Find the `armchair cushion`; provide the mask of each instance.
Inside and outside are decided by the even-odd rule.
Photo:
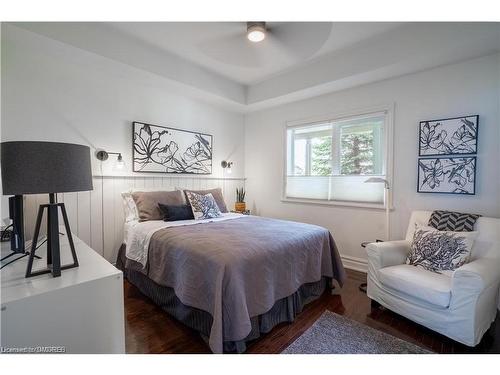
[[[429,271],[422,268],[404,264],[393,266],[383,268],[379,270],[379,281],[386,287],[398,291],[404,295],[408,295],[421,301],[427,304],[432,304],[446,309],[450,305],[452,280],[450,276]]]

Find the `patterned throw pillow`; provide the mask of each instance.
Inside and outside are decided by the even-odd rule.
[[[211,193],[204,195],[194,193],[190,191],[186,191],[186,195],[191,206],[193,213],[195,219],[197,220],[213,218],[220,217],[222,214],[212,194]]]
[[[433,211],[429,220],[428,225],[442,231],[466,232],[474,230],[474,225],[476,221],[481,215],[438,210]]]
[[[217,188],[204,190],[194,190],[175,188],[178,190],[183,190],[185,194],[188,190],[189,191],[196,194],[205,195],[211,193],[216,201],[217,205],[222,213],[227,213],[228,211],[227,207],[225,203],[223,194],[221,188]],[[186,199],[187,201],[187,196]]]
[[[407,255],[406,264],[418,266],[433,272],[443,273],[447,271],[452,271],[469,262],[473,243],[479,232],[460,232],[440,231],[430,227],[416,225],[416,229],[413,238],[409,254]]]

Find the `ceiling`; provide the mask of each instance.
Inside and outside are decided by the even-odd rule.
[[[252,43],[246,39],[246,22],[240,22],[109,22],[107,26],[151,46],[176,55],[236,82],[247,85],[254,84],[278,74],[305,64],[311,60],[356,44],[362,41],[397,27],[402,23],[384,23],[298,22],[267,22],[268,35],[265,40],[259,43]]]
[[[82,49],[94,56],[100,56],[138,70],[159,84],[165,85],[183,93],[237,112],[246,113],[353,87],[500,52],[500,23],[474,22],[450,23],[443,22],[407,23],[269,22],[269,34],[263,42],[255,44],[246,40],[246,22],[133,23],[67,22],[25,22],[8,24],[9,28],[13,27],[13,34],[22,39],[22,32],[33,32],[61,43],[57,47],[67,51],[66,56],[71,61],[71,46]]]

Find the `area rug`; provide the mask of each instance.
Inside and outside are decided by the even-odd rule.
[[[400,339],[384,333],[334,313],[326,311],[314,324],[287,348],[281,354],[429,354],[432,353],[420,347]]]

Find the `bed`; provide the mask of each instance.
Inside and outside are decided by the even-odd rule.
[[[186,220],[167,222],[160,220],[126,222],[124,243],[119,252],[117,266],[123,270],[125,277],[143,293],[174,317],[200,333],[214,353],[235,352],[245,352],[247,342],[257,338],[281,322],[291,322],[307,303],[317,298],[334,284],[341,287],[346,277],[336,245],[329,231],[322,227],[301,223],[225,212],[221,217],[203,220]]]

